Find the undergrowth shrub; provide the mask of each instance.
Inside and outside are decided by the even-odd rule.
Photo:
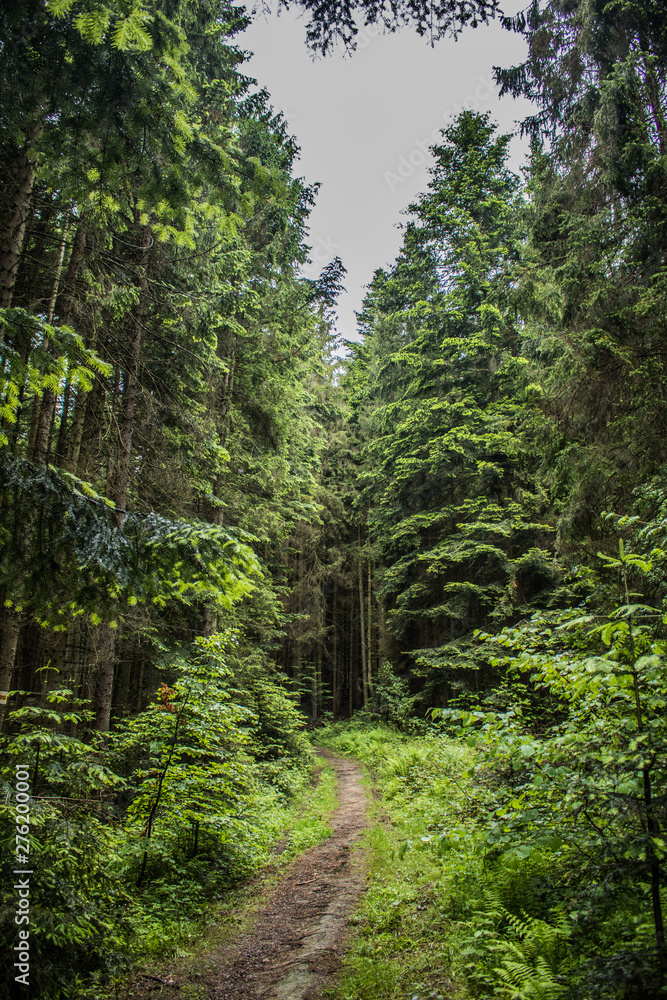
[[[380,829],[368,836],[372,853],[370,886],[359,915],[356,939],[339,992],[339,1000],[403,1000],[404,996],[444,997],[455,987],[459,995],[488,1000],[555,1000],[564,996],[569,966],[571,924],[559,904],[558,884],[565,874],[551,855],[538,852],[508,865],[493,859],[484,838],[486,785],[474,777],[475,751],[462,740],[450,738],[434,727],[415,737],[389,726],[364,724],[354,719],[351,725],[335,724],[318,731],[318,742],[360,759],[368,768],[376,790],[381,794]]]
[[[290,803],[304,787],[312,769],[312,751],[303,731],[303,720],[285,692],[269,679],[260,677],[255,664],[243,664],[236,634],[228,633],[199,640],[192,651],[167,665],[165,680],[149,707],[105,736],[87,731],[87,706],[73,702],[71,690],[50,690],[47,709],[27,705],[11,714],[12,736],[3,737],[0,770],[0,837],[5,848],[0,863],[0,945],[9,955],[17,941],[12,870],[15,852],[14,768],[19,763],[30,771],[31,924],[30,928],[31,984],[40,1000],[99,996],[104,982],[117,975],[132,957],[187,949],[200,931],[209,903],[268,860],[272,843],[282,834],[289,817]],[[0,994],[14,997],[13,969],[0,970]],[[323,835],[323,826],[311,815],[311,831],[298,831],[302,840]]]
[[[530,730],[517,699],[515,711],[453,711],[456,728],[435,728],[416,736],[357,719],[318,731],[318,741],[365,762],[380,798],[381,835],[369,838],[374,854],[371,887],[360,912],[356,944],[340,994],[342,1000],[402,1000],[406,996],[437,996],[442,984],[423,964],[423,956],[437,953],[439,966],[458,981],[459,995],[484,1000],[657,1000],[667,994],[656,973],[654,922],[646,904],[651,888],[645,849],[624,819],[631,804],[639,815],[638,789],[612,769],[619,759],[628,773],[637,763],[636,735],[631,725],[601,728],[594,715],[556,715],[553,733]],[[568,698],[602,694],[618,714],[617,675],[603,686],[592,667],[579,678],[579,688],[567,686]],[[600,833],[589,819],[591,809],[604,819],[608,842],[599,846]],[[380,955],[392,969],[378,979],[372,966]],[[610,741],[608,752],[591,734],[595,726]],[[661,693],[665,682],[657,678],[658,660],[653,658],[647,667],[656,671],[655,691]],[[653,841],[654,856],[663,857],[663,841]],[[561,660],[572,674],[577,663]],[[631,755],[623,748],[634,740]]]

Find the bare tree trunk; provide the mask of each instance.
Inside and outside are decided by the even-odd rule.
[[[55,410],[56,394],[53,389],[46,389],[42,395],[41,404],[37,403],[35,408],[36,424],[33,434],[31,429],[32,448],[29,454],[34,462],[40,464],[45,461],[48,453],[48,446],[52,422]],[[47,314],[47,323],[52,324],[66,245],[67,225],[66,223],[62,236],[58,262]],[[46,336],[43,347],[47,342]]]
[[[82,222],[80,221],[75,237],[62,293],[60,299],[58,312],[61,325],[69,325],[71,321],[75,294],[75,284],[84,255],[86,246],[86,233]],[[68,378],[65,388],[56,449],[56,462],[61,466],[65,463],[67,455],[67,433],[71,396],[71,386]]]
[[[367,620],[367,653],[366,657],[367,663],[367,684],[369,699],[372,698],[373,691],[372,674],[372,652],[373,648],[372,641],[372,567],[371,560],[369,557],[368,564]]]
[[[133,686],[134,694],[134,698],[133,705],[131,706],[134,712],[138,712],[143,708],[142,699],[144,683],[145,663],[145,657],[142,652],[140,663],[139,675],[137,683]]]
[[[386,622],[384,605],[381,597],[377,602],[377,625],[376,638],[378,662],[378,667],[380,662],[384,663],[387,653],[387,645]]]
[[[138,265],[136,283],[140,294],[131,316],[118,424],[118,447],[107,478],[107,496],[114,502],[117,525],[122,529],[126,516],[127,494],[130,476],[132,436],[137,395],[139,366],[143,330],[147,309],[148,285],[147,270],[152,239],[150,227],[146,226],[143,231],[143,243]],[[98,637],[98,666],[94,700],[96,717],[95,726],[100,731],[109,731],[115,661],[115,631],[107,624],[100,626]]]
[[[349,664],[348,669],[349,679],[348,703],[349,709],[349,716],[352,716],[354,709],[354,651],[355,647],[354,638],[354,623],[352,611],[353,607],[353,601],[351,595],[350,610],[350,623]]]
[[[650,49],[650,45],[641,37],[640,42],[644,51],[643,60],[645,76],[645,84],[648,98],[658,139],[660,153],[664,156],[667,149],[667,127],[662,102],[663,82],[658,79]]]
[[[334,718],[338,717],[340,705],[340,676],[338,660],[338,633],[337,610],[337,578],[334,579],[333,602],[333,650],[332,648],[333,662],[332,697],[332,711]]]
[[[139,262],[136,283],[139,290],[139,299],[132,312],[123,377],[123,386],[118,423],[118,438],[119,444],[107,484],[107,494],[116,507],[118,523],[122,527],[126,514],[127,491],[130,475],[132,436],[137,395],[139,366],[143,329],[148,307],[148,291],[147,270],[152,239],[150,226],[145,226],[143,236],[143,244]]]
[[[95,378],[92,390],[88,393],[78,392],[76,398],[67,458],[63,464],[63,468],[84,478],[90,462],[98,449],[100,430],[104,409],[104,403],[106,394],[105,381],[99,373]]]
[[[103,624],[97,627],[94,639],[97,669],[94,694],[95,728],[101,732],[108,732],[110,725],[110,720],[115,662],[115,631],[107,624]]]
[[[228,367],[223,377],[218,408],[219,432],[220,442],[224,447],[229,428],[228,415],[230,411],[236,371],[236,354],[238,339],[238,334],[226,335],[224,346],[219,344],[218,355]]]
[[[14,185],[9,210],[0,235],[0,307],[8,307],[11,303],[26,227],[30,214],[30,206],[35,177],[34,171],[33,148],[42,130],[42,125],[26,128],[24,144],[17,149],[13,176],[10,182]],[[0,325],[0,342],[5,334]]]
[[[0,701],[0,729],[2,726],[7,709],[6,693],[10,690],[13,673],[20,628],[19,616],[13,608],[5,608],[3,613],[2,634],[0,641],[0,693],[2,697]]]
[[[320,643],[316,641],[315,652],[311,685],[311,722],[316,722],[319,714],[318,707],[319,681],[319,677],[321,670],[321,650]]]
[[[218,613],[215,606],[207,605],[203,608],[202,623],[202,633],[206,638],[212,635],[216,632],[218,623]],[[206,504],[206,519],[209,523],[214,524],[219,526],[223,524],[224,512],[221,506],[213,504]],[[214,494],[217,495],[220,483],[220,478],[217,478],[213,485]]]
[[[363,583],[363,571],[361,553],[361,533],[359,528],[358,535],[358,576],[359,594],[360,642],[362,666],[362,677],[363,707],[366,708],[369,700],[367,663],[368,651],[366,645],[367,638],[366,633],[364,592]]]

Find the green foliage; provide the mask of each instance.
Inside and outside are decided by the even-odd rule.
[[[364,347],[356,350],[346,383],[357,411],[369,410],[371,431],[360,475],[359,509],[364,509],[368,532],[382,559],[381,587],[390,632],[426,681],[423,700],[440,697],[456,683],[469,683],[470,668],[479,669],[466,650],[466,638],[474,627],[507,622],[521,606],[544,601],[557,584],[559,572],[553,561],[553,533],[547,497],[534,479],[535,462],[525,432],[531,421],[530,362],[522,353],[515,287],[525,266],[525,222],[518,178],[506,167],[508,136],[498,136],[488,117],[465,112],[443,132],[428,191],[412,207],[401,253],[390,273],[377,272],[361,316]]]
[[[405,678],[398,676],[389,662],[383,662],[379,668],[374,694],[375,702],[379,716],[386,722],[396,724],[399,728],[410,727],[414,708],[414,697],[410,695],[409,686]]]
[[[249,713],[233,703],[228,689],[231,673],[224,660],[225,636],[215,636],[197,643],[200,659],[182,666],[172,685],[162,684],[157,701],[113,736],[112,753],[119,755],[120,761],[137,760],[137,765],[128,780],[133,797],[127,811],[128,865],[137,869],[139,885],[155,871],[164,879],[170,858],[175,858],[189,839],[187,851],[192,857],[202,853],[215,857],[220,854],[221,845],[230,842],[236,847],[247,837],[240,835],[245,826],[238,814],[247,799],[251,758],[245,751],[252,719]]]
[[[555,872],[553,855],[535,855],[513,868],[491,862],[482,843],[486,803],[471,779],[475,753],[460,740],[452,740],[431,729],[421,736],[401,734],[389,727],[369,726],[354,720],[348,725],[332,726],[320,738],[337,750],[353,754],[367,765],[381,799],[380,825],[367,836],[371,855],[370,888],[354,921],[357,928],[338,996],[347,1000],[359,998],[395,1000],[406,995],[445,996],[457,989],[473,997],[536,998],[564,996],[569,964],[571,921],[558,906],[555,891],[561,872]]]
[[[7,599],[20,606],[29,600],[37,616],[57,627],[65,627],[67,616],[85,613],[113,618],[139,603],[153,605],[188,604],[205,599],[226,609],[252,591],[260,569],[245,533],[205,523],[170,519],[153,512],[145,516],[129,514],[120,529],[114,508],[87,483],[54,467],[38,467],[20,460],[12,460],[5,454],[0,460],[0,495],[15,506],[16,514],[11,532],[7,527],[2,533],[4,543],[0,568],[0,581]],[[33,512],[38,508],[42,519],[41,531],[33,530]]]
[[[116,974],[133,954],[160,953],[192,941],[206,912],[205,903],[268,860],[270,847],[288,825],[292,830],[288,857],[327,834],[326,813],[332,808],[333,784],[329,774],[297,823],[293,817],[302,809],[291,804],[309,777],[311,757],[299,732],[301,719],[282,710],[282,747],[268,733],[266,741],[258,719],[242,703],[253,699],[227,664],[237,656],[237,636],[220,634],[196,642],[191,654],[170,666],[171,682],[162,684],[150,706],[105,738],[86,741],[63,732],[89,715],[67,689],[50,689],[46,709],[29,704],[11,714],[15,735],[4,741],[6,767],[2,778],[5,803],[0,813],[3,837],[13,839],[15,820],[12,804],[14,764],[19,761],[30,769],[32,794],[30,839],[36,874],[31,877],[31,911],[34,918],[34,953],[40,997],[58,997]],[[7,850],[3,866],[2,941],[13,943],[11,855]]]
[[[94,351],[87,348],[82,338],[69,326],[56,327],[23,307],[0,308],[0,331],[17,343],[32,343],[38,345],[30,353],[26,362],[22,353],[8,344],[1,344],[0,349],[3,365],[0,374],[0,396],[3,400],[0,410],[3,426],[13,425],[25,391],[41,397],[45,390],[57,391],[61,381],[66,378],[71,386],[83,392],[89,391],[95,374],[110,375],[112,369]],[[0,433],[0,448],[10,443],[5,433]]]
[[[495,863],[517,870],[528,859],[551,855],[564,880],[561,906],[568,908],[572,924],[572,947],[580,963],[576,976],[592,990],[594,977],[588,982],[584,967],[603,951],[609,972],[617,968],[614,990],[590,995],[631,996],[622,966],[628,959],[644,990],[657,989],[664,953],[660,896],[664,891],[664,818],[660,807],[667,779],[662,763],[667,745],[664,616],[631,593],[630,578],[651,571],[651,561],[625,550],[621,541],[618,558],[605,557],[606,566],[620,574],[625,601],[605,614],[594,609],[537,616],[483,641],[499,651],[495,663],[509,672],[512,707],[506,712],[446,710],[437,714],[458,726],[460,735],[481,754],[477,770],[488,818],[478,826],[481,845]],[[551,704],[551,719],[536,717],[529,691]],[[610,928],[616,925],[630,944],[626,953],[614,953]],[[653,968],[645,960],[653,953]]]
[[[12,740],[3,737],[2,756],[0,822],[3,844],[0,934],[4,947],[11,950],[16,942],[14,882],[16,819],[14,809],[15,766],[19,763],[29,770],[31,791],[30,816],[30,920],[31,986],[46,998],[69,996],[72,982],[81,982],[101,972],[107,976],[119,968],[131,926],[126,912],[130,899],[127,886],[111,875],[118,860],[119,843],[110,805],[126,783],[113,769],[101,748],[61,731],[81,718],[81,706],[69,711],[64,706],[71,700],[71,691],[52,689],[47,696],[48,708],[27,707],[15,713],[16,735]],[[14,971],[9,964],[3,967],[2,989],[12,996]]]

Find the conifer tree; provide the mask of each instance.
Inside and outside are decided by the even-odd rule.
[[[529,456],[521,438],[525,360],[521,357],[513,287],[522,266],[523,223],[518,181],[506,167],[508,136],[496,137],[487,116],[464,113],[444,134],[442,145],[434,148],[436,159],[429,190],[411,209],[402,251],[391,273],[377,273],[361,317],[366,339],[350,375],[359,396],[371,401],[375,438],[368,444],[361,502],[368,508],[368,528],[383,557],[382,593],[387,604],[389,628],[413,662],[437,673],[429,675],[435,684],[442,668],[466,667],[459,641],[476,627],[514,614],[516,608],[535,599],[553,581],[549,565],[550,530],[539,522],[545,508],[531,481]]]

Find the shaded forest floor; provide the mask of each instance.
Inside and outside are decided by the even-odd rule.
[[[165,1000],[280,1000],[319,1000],[323,991],[332,984],[339,970],[347,932],[348,918],[357,905],[365,884],[365,857],[358,844],[366,824],[367,798],[361,783],[362,769],[356,761],[339,757],[323,749],[321,754],[335,771],[338,788],[338,805],[330,819],[332,833],[328,839],[301,854],[275,886],[266,892],[266,875],[260,875],[251,883],[249,898],[264,895],[238,936],[193,959],[163,968],[155,962],[148,973],[138,974],[128,986],[126,995],[138,998],[159,996]]]

